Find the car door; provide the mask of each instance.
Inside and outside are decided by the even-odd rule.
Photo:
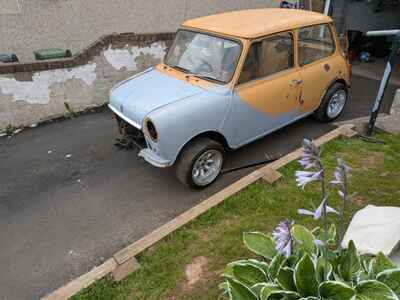
[[[345,72],[345,67],[343,64],[343,58],[337,53],[335,41],[331,27],[327,24],[316,25],[304,27],[298,30],[298,62],[300,69],[300,73],[303,81],[302,92],[302,104],[301,109],[305,112],[311,113],[318,108],[321,99],[326,90],[335,79],[343,77],[343,72]]]
[[[293,121],[299,116],[298,104],[301,86],[302,81],[299,72],[294,63],[294,35],[291,31],[272,35],[259,40],[254,41],[249,48],[246,59],[242,68],[238,82],[234,89],[231,112],[226,123],[226,130],[230,132],[237,147],[243,145]]]

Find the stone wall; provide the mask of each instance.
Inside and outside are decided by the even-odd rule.
[[[27,126],[35,123],[64,115],[68,113],[66,105],[76,112],[92,107],[99,106],[107,102],[110,88],[118,82],[159,62],[163,56],[174,34],[167,34],[143,35],[125,34],[105,36],[98,41],[69,59],[55,60],[23,64],[0,65],[0,132],[8,126]]]

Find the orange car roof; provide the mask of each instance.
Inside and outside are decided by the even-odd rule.
[[[181,26],[192,28],[243,38],[255,38],[269,34],[309,25],[332,22],[331,18],[322,14],[309,11],[292,9],[268,8],[270,9],[255,9],[227,12],[193,19],[185,21]]]

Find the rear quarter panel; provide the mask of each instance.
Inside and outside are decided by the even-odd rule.
[[[349,83],[348,66],[345,58],[338,52],[329,57],[301,67],[300,72],[303,80],[302,97],[304,99],[304,103],[301,107],[302,112],[312,112],[318,108],[325,93],[333,83],[339,80],[344,80],[347,84]]]

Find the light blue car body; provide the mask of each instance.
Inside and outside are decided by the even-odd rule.
[[[209,87],[205,88],[192,84],[190,80],[179,80],[154,68],[151,68],[118,84],[111,90],[109,108],[121,118],[133,126],[143,131],[145,121],[148,117],[155,125],[159,139],[155,142],[145,134],[147,148],[140,151],[139,155],[152,165],[159,167],[167,167],[173,165],[183,147],[194,138],[203,134],[217,134],[223,137],[227,147],[235,149],[254,140],[259,138],[304,116],[302,112],[296,109],[290,112],[276,116],[270,116],[263,112],[255,110],[240,98],[233,88],[210,83]]]

